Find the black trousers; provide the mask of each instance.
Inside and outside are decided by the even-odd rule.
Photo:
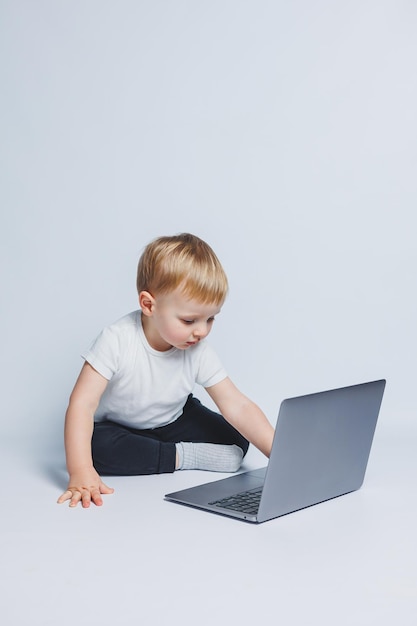
[[[141,475],[167,473],[175,471],[176,451],[175,444],[182,441],[199,443],[203,442],[219,444],[238,445],[245,455],[250,443],[219,414],[207,408],[197,399],[190,395],[184,407],[183,412],[175,422],[159,428],[144,430],[133,429],[110,421],[99,422],[95,424],[92,440],[92,452],[94,465],[98,473],[104,475]]]

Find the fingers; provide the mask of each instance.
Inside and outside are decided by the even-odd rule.
[[[66,502],[64,501],[70,500],[69,506],[71,507],[76,506],[81,499],[82,497],[82,491],[77,489],[77,488],[70,487],[61,495],[57,502],[60,504]]]
[[[70,500],[69,505],[71,507],[76,507],[81,500],[83,507],[88,508],[90,499],[88,489],[83,487],[79,488],[75,487],[69,487],[67,491],[66,491],[64,495],[66,500]]]
[[[91,494],[89,489],[87,488],[83,488],[81,492],[81,497],[80,495],[82,506],[83,508],[87,508],[90,506],[91,500]],[[77,505],[79,500],[78,495],[78,493],[75,493],[70,503],[70,506],[75,506]],[[76,500],[74,504],[73,505],[72,500]]]
[[[72,497],[72,492],[68,489],[58,498],[57,503],[60,504],[64,503],[66,501]]]
[[[91,499],[97,506],[101,506],[103,503],[103,501],[101,497],[100,490],[97,488],[93,488],[91,491]]]
[[[111,494],[114,492],[114,488],[109,487],[103,483],[101,483],[100,488],[100,493],[105,494]]]
[[[69,500],[69,506],[72,508],[77,506],[80,501],[83,508],[89,508],[91,501],[97,506],[104,504],[100,493],[109,494],[114,493],[114,489],[107,486],[103,483],[100,483],[100,488],[96,486],[86,487],[70,487],[58,498],[57,502],[61,504]]]

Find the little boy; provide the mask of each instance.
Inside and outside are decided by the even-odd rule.
[[[72,508],[80,502],[85,507],[103,504],[101,494],[113,493],[113,489],[105,485],[99,475],[140,475],[190,469],[229,472],[237,471],[251,442],[268,457],[272,446],[273,428],[261,410],[238,390],[228,377],[217,356],[205,340],[226,297],[228,285],[224,270],[210,246],[197,237],[186,233],[170,237],[159,237],[146,247],[138,263],[137,282],[140,309],[104,329],[83,357],[85,361],[70,398],[65,421],[65,442],[69,483],[68,488],[58,499],[59,504],[67,500]],[[203,406],[191,393],[196,382],[204,387],[218,408],[221,415]]]

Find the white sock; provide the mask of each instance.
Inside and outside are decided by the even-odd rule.
[[[240,467],[243,457],[243,451],[238,445],[231,445],[204,443],[181,442],[176,444],[176,448],[178,455],[178,470],[196,469],[203,470],[223,472],[236,472]]]

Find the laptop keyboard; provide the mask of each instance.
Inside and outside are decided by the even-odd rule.
[[[263,487],[239,493],[229,497],[211,502],[208,504],[218,507],[237,511],[250,514],[257,514]]]

